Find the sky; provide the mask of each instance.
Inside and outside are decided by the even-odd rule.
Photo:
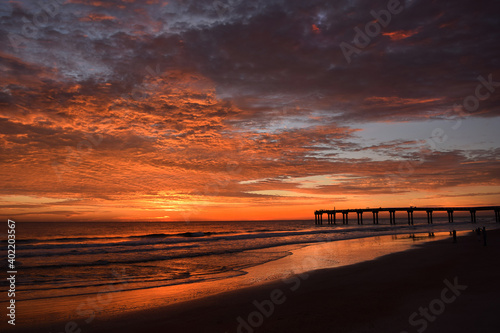
[[[317,1],[279,0],[109,0],[2,0],[0,7],[0,217],[24,221],[159,221],[312,219],[314,210],[376,207],[500,205],[500,32],[500,1],[360,0]]]

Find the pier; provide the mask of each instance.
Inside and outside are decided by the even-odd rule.
[[[426,212],[428,224],[433,224],[433,212],[447,212],[448,216],[448,223],[454,223],[454,212],[463,211],[469,212],[471,217],[471,223],[476,223],[476,211],[494,211],[495,215],[495,221],[500,224],[500,206],[467,207],[415,207],[411,206],[404,208],[369,208],[361,209],[331,210],[317,210],[314,212],[315,216],[315,225],[323,225],[323,215],[327,214],[327,220],[329,225],[333,225],[337,224],[336,217],[338,212],[342,214],[342,224],[349,224],[349,213],[356,213],[357,220],[357,224],[362,225],[363,223],[363,213],[371,213],[373,218],[373,224],[379,224],[379,212],[389,212],[389,217],[390,225],[396,225],[396,212],[406,212],[408,219],[408,225],[413,225],[414,223],[413,213],[417,211]]]

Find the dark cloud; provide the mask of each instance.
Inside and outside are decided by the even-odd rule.
[[[402,1],[405,7],[348,62],[339,46],[343,43],[353,44],[357,28],[364,30],[367,23],[374,22],[371,12],[387,9],[387,0],[321,1],[242,1],[238,0],[106,1],[71,0],[50,9],[43,9],[34,1],[25,0],[0,5],[0,68],[2,75],[0,90],[0,163],[9,173],[2,174],[2,195],[30,195],[73,199],[94,198],[96,203],[85,201],[74,203],[85,212],[94,205],[125,201],[134,196],[146,201],[161,196],[177,203],[195,197],[240,198],[261,204],[262,197],[283,197],[266,191],[291,191],[305,195],[339,195],[385,194],[433,191],[441,187],[499,186],[498,148],[470,149],[458,147],[435,150],[421,148],[426,134],[416,138],[364,142],[359,138],[360,124],[379,122],[424,122],[438,119],[499,117],[500,83],[498,1]],[[330,177],[341,176],[341,183],[305,187],[300,177]],[[464,102],[471,111],[453,107]],[[498,137],[489,139],[497,148]],[[27,204],[17,209],[35,209]]]

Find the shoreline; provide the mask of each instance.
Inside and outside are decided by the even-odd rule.
[[[116,286],[102,287],[96,292],[84,294],[23,300],[19,300],[18,312],[29,314],[30,321],[27,326],[50,325],[63,321],[83,319],[93,321],[94,316],[104,316],[109,317],[117,314],[133,312],[143,308],[151,309],[177,303],[190,301],[222,293],[259,285],[316,269],[338,267],[372,259],[385,254],[407,250],[413,246],[416,241],[433,241],[434,238],[420,236],[416,238],[411,238],[409,233],[402,234],[372,236],[320,242],[285,245],[248,251],[255,253],[283,253],[282,257],[235,271],[232,277],[214,275],[205,280],[155,287],[130,289],[126,280]],[[114,272],[118,275],[122,272]],[[348,251],[350,255],[346,256]]]
[[[225,319],[219,320],[214,327],[214,332],[236,331],[236,327],[231,328],[235,323],[237,324],[236,318],[245,316],[241,315],[231,319],[223,310],[220,314],[220,309],[219,302],[226,303],[225,309],[236,309],[240,308],[243,314],[245,308],[256,309],[251,300],[241,303],[241,299],[253,295],[265,295],[267,290],[267,298],[270,298],[269,290],[278,289],[283,290],[283,297],[288,298],[284,291],[286,290],[299,300],[303,298],[307,298],[305,291],[311,288],[315,289],[327,286],[322,284],[318,285],[312,282],[318,278],[325,279],[325,275],[331,275],[337,272],[356,270],[363,266],[376,266],[371,268],[377,270],[383,270],[382,274],[387,274],[387,272],[395,268],[385,267],[376,267],[378,262],[383,266],[385,261],[395,256],[400,257],[400,260],[407,256],[412,257],[417,252],[428,252],[430,248],[441,247],[445,244],[450,244],[450,239],[445,240],[428,242],[415,246],[413,250],[393,253],[381,257],[377,259],[346,266],[319,270],[305,273],[299,273],[289,280],[277,280],[263,284],[260,284],[236,290],[230,290],[215,295],[211,295],[201,298],[185,302],[133,311],[121,315],[109,316],[103,312],[97,314],[94,320],[88,324],[81,324],[82,332],[114,332],[135,332],[131,327],[140,327],[135,325],[138,321],[143,326],[147,326],[165,319],[166,326],[178,327],[179,332],[184,332],[181,325],[187,325],[184,320],[190,323],[190,325],[205,323],[198,328],[210,332],[206,324],[206,317],[204,313],[208,310],[214,317],[221,316]],[[37,331],[44,332],[59,332],[64,331],[64,322],[59,323],[51,324],[37,326]],[[454,244],[455,247],[464,241],[461,239],[469,239],[475,235],[459,237],[459,244]],[[290,294],[290,301],[283,304],[280,308],[286,308],[288,303],[295,303]],[[497,239],[500,232],[496,231],[489,231],[488,235],[496,235]],[[298,283],[300,287],[296,292],[289,289]],[[12,332],[23,332],[25,328],[18,326],[18,329],[12,330]],[[266,324],[274,322],[272,317],[266,319]],[[129,323],[123,327],[120,327],[123,322]],[[346,283],[349,281],[339,281],[338,284]],[[189,286],[187,286],[185,292],[189,292]],[[204,311],[196,310],[202,307]],[[148,297],[143,292],[143,297]],[[154,327],[151,329],[157,329],[160,327]],[[292,255],[285,258],[294,257]],[[330,276],[329,279],[336,278]],[[315,285],[311,287],[311,282]],[[260,300],[257,296],[255,300]],[[79,319],[74,319],[76,323]],[[263,328],[263,332],[268,331]],[[320,246],[317,244],[312,246]],[[296,277],[300,277],[299,281]],[[183,320],[178,318],[186,318]],[[31,331],[27,327],[27,331]],[[177,332],[174,328],[173,332]],[[214,310],[214,303],[216,306]]]
[[[258,327],[249,326],[256,332],[325,332],[329,331],[352,332],[412,332],[421,326],[414,327],[409,324],[409,316],[441,296],[446,280],[454,284],[456,277],[459,285],[467,285],[467,289],[438,316],[434,316],[434,322],[427,321],[426,332],[447,332],[456,331],[497,332],[496,314],[500,299],[500,270],[494,260],[500,256],[500,231],[488,232],[489,245],[485,247],[474,234],[459,237],[457,245],[451,242],[451,238],[419,245],[415,250],[393,253],[374,260],[337,268],[308,272],[306,278],[295,278],[290,282],[276,281],[260,286],[217,295],[194,301],[156,309],[138,312],[134,315],[120,318],[130,324],[118,327],[104,319],[88,332],[136,332],[138,328],[174,332],[239,332],[247,332],[239,317],[248,324],[250,317]],[[255,303],[263,304],[272,299],[282,304],[274,303],[274,311],[269,317],[262,315],[262,324]],[[280,298],[274,293],[277,289],[283,292]]]

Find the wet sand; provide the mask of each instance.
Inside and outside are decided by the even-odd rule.
[[[44,327],[30,328],[18,326],[13,332],[66,332],[136,332],[150,331],[159,332],[311,332],[415,332],[419,329],[426,332],[497,332],[497,318],[500,302],[500,231],[488,231],[488,245],[484,246],[475,234],[459,237],[457,243],[453,244],[451,238],[419,245],[415,249],[387,255],[377,259],[352,265],[314,271],[265,284],[211,296],[187,302],[127,313],[123,315],[107,316],[102,312],[89,324],[78,322],[68,325],[64,322]]]

